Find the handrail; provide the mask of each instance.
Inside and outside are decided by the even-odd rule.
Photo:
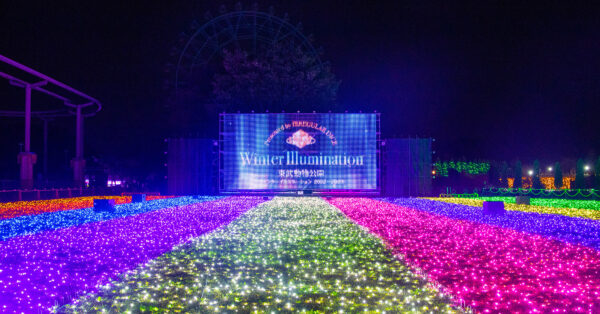
[[[96,105],[96,110],[92,113],[92,115],[98,112],[102,109],[102,104],[96,99],[59,81],[52,78],[44,74],[30,68],[18,62],[4,56],[0,54],[0,61],[12,66],[29,74],[37,77],[43,81],[35,83],[30,83],[3,72],[0,72],[0,76],[4,77],[18,86],[24,87],[26,85],[31,86],[31,88],[39,91],[61,100],[63,101],[65,106],[72,107],[79,107],[83,108],[89,106]],[[49,83],[61,88],[66,91],[76,95],[86,100],[84,103],[76,104],[68,98],[57,94],[41,87]]]
[[[438,196],[441,198],[447,198],[445,197],[452,198],[466,198],[479,197],[479,195],[478,193],[474,193],[470,194],[469,193],[461,194],[454,193],[450,194],[443,193]]]

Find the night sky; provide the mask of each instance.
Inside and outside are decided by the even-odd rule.
[[[480,1],[456,5],[427,1],[396,1],[392,3],[368,1],[258,1],[261,10],[273,4],[276,16],[288,13],[292,23],[302,22],[304,33],[314,35],[316,46],[323,48],[322,59],[328,61],[341,84],[338,96],[339,106],[351,112],[376,110],[382,113],[382,137],[435,137],[436,158],[514,160],[518,158],[527,164],[538,158],[544,163],[569,158],[596,158],[600,152],[600,135],[598,121],[600,98],[600,10],[589,2],[557,1],[532,2]],[[163,162],[164,138],[170,136],[164,128],[164,67],[180,33],[189,29],[192,20],[202,21],[206,11],[218,12],[218,5],[210,1],[144,1],[123,3],[119,1],[69,2],[39,1],[1,1],[0,6],[0,53],[74,87],[100,100],[105,108],[95,117],[85,121],[86,157],[95,156],[104,161],[128,169],[135,175],[158,174]],[[0,142],[2,146],[0,179],[17,179],[16,157],[23,134],[21,120],[0,118]],[[55,172],[74,154],[74,118],[53,121],[50,128],[50,157]],[[23,101],[23,91],[0,79],[0,110],[17,110]],[[41,123],[34,122],[32,151],[41,152]],[[33,94],[34,111],[43,97]],[[227,8],[233,8],[234,1],[224,1]],[[288,108],[293,112],[305,108]]]

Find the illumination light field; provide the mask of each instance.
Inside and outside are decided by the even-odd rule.
[[[86,292],[94,292],[98,284],[104,284],[118,275],[163,254],[176,246],[233,220],[246,210],[262,202],[260,198],[252,198],[232,197],[181,206],[171,207],[131,216],[103,221],[26,236],[16,237],[0,242],[0,309],[4,312],[19,311],[28,312],[47,311],[55,305],[61,306]]]
[[[600,252],[590,248],[557,241],[540,236],[470,221],[454,219],[380,201],[362,198],[335,198],[329,202],[339,208],[348,216],[385,240],[410,264],[426,272],[429,278],[440,283],[445,290],[476,311],[487,311],[513,313],[518,312],[545,312],[600,313]]]
[[[22,216],[10,219],[0,220],[0,240],[3,240],[14,237],[38,233],[44,231],[53,230],[75,226],[82,224],[119,218],[143,213],[168,207],[185,205],[215,199],[214,197],[203,197],[199,198],[189,197],[182,197],[178,198],[170,198],[138,203],[130,203],[115,206],[115,212],[96,212],[91,208],[68,210],[29,216]]]
[[[546,206],[530,205],[520,205],[508,203],[505,203],[505,209],[513,211],[531,212],[562,215],[573,217],[578,217],[597,220],[600,220],[600,210],[573,208],[562,208]],[[462,198],[426,198],[428,199],[445,202],[479,207],[483,207],[483,200]]]
[[[427,283],[414,274],[387,249],[381,240],[353,223],[338,210],[320,198],[298,198],[282,197],[258,206],[225,227],[182,246],[129,273],[126,277],[102,288],[100,292],[81,299],[69,308],[72,312],[107,310],[113,312],[138,311],[229,312],[332,312],[387,311],[391,313],[404,312],[455,312],[446,299]]]
[[[0,220],[0,299],[0,312],[32,312],[53,310],[61,312],[86,312],[107,310],[111,312],[179,311],[188,312],[395,312],[458,312],[460,304],[477,312],[544,312],[599,313],[600,306],[600,221],[588,219],[521,211],[510,211],[501,216],[484,216],[480,207],[422,199],[397,199],[337,198],[332,199],[279,197],[265,203],[260,197],[199,198],[183,197],[117,206],[115,213],[95,213],[88,208]]]

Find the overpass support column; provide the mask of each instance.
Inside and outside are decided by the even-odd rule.
[[[31,96],[32,86],[28,84],[25,87],[25,138],[24,140],[25,144],[24,151],[19,153],[17,161],[20,165],[20,184],[22,189],[33,189],[33,166],[36,162],[37,156],[29,150],[31,150]]]
[[[73,169],[73,179],[75,187],[80,187],[84,184],[85,166],[85,160],[83,156],[83,116],[81,112],[81,106],[77,106],[76,117],[76,151],[75,158],[71,161],[71,165]]]

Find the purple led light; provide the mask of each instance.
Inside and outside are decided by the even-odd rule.
[[[264,201],[260,197],[231,197],[219,200],[174,207],[128,217],[99,222],[26,236],[17,237],[0,242],[0,312],[17,311],[47,310],[56,304],[62,305],[87,292],[95,291],[97,286],[106,283],[117,275],[133,268],[171,250],[175,246],[230,222],[247,210]]]

